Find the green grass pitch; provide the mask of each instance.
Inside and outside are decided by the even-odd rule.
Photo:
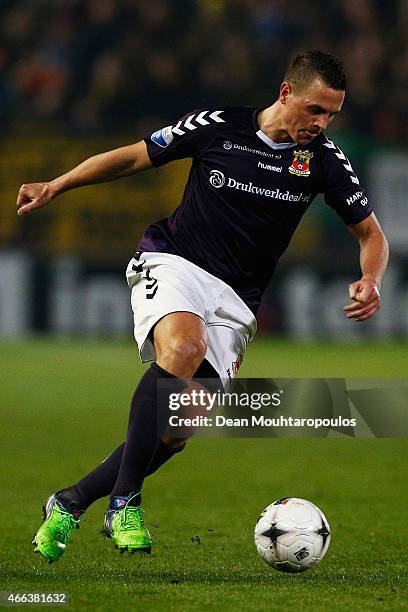
[[[1,474],[2,512],[0,524],[0,590],[68,592],[71,610],[238,610],[249,611],[293,609],[310,611],[365,610],[401,610],[406,609],[407,529],[406,440],[354,439],[194,439],[186,450],[146,482],[144,493],[145,518],[155,541],[151,557],[120,556],[100,533],[106,500],[99,501],[87,513],[60,562],[50,565],[32,553],[31,538],[41,522],[41,504],[53,490],[70,484],[104,458],[124,438],[130,397],[141,370],[135,346],[129,343],[35,341],[0,345]],[[252,343],[242,368],[243,376],[293,377],[298,376],[408,377],[406,347],[402,344],[296,344],[259,338]],[[300,575],[285,575],[272,570],[258,556],[253,543],[253,527],[258,514],[271,500],[288,495],[309,498],[323,509],[332,529],[332,542],[324,560],[317,568]]]

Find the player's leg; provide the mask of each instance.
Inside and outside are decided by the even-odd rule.
[[[98,499],[109,496],[116,482],[124,448],[125,441],[94,469],[77,482],[69,487],[63,489],[57,493],[57,498],[65,508],[73,512],[83,511]],[[185,448],[186,443],[179,440],[170,440],[166,438],[166,442],[160,440],[157,450],[148,468],[146,476],[150,476],[173,457]],[[222,384],[217,372],[205,358],[194,374],[194,379],[205,380],[207,385],[216,392],[222,388]]]
[[[126,442],[123,443],[103,462],[98,467],[76,484],[55,493],[46,502],[43,509],[44,521],[34,538],[35,552],[40,552],[50,563],[59,559],[65,550],[69,538],[75,527],[79,527],[79,517],[93,501],[110,494],[117,478]],[[186,446],[184,441],[169,445],[160,441],[154,456],[147,470],[146,476],[152,474],[162,465]],[[132,515],[132,508],[127,515],[136,523],[136,533],[132,534],[130,544],[138,544],[137,549],[148,550],[151,545],[150,536],[144,526],[139,509],[136,517]],[[105,531],[111,536],[112,526],[109,521],[105,520]],[[118,541],[129,546],[129,533],[125,533],[125,541]],[[108,511],[106,519],[113,518]]]
[[[56,560],[63,554],[65,547],[69,536],[78,524],[78,520],[83,511],[95,501],[110,494],[113,488],[117,478],[125,443],[124,442],[93,470],[72,486],[65,488],[51,496],[44,507],[44,518],[48,517],[40,529],[34,542],[39,547],[39,551],[51,562]],[[166,439],[166,442],[160,440],[157,450],[148,468],[146,477],[152,474],[176,454],[184,449],[186,443],[178,439]],[[205,358],[194,374],[194,378],[201,380],[205,379],[209,387],[216,391],[222,389],[222,384],[217,372]],[[64,543],[60,541],[61,524],[67,536]]]
[[[76,483],[58,492],[57,496],[64,506],[73,510],[79,508],[83,511],[98,499],[109,496],[116,482],[124,448],[126,443],[124,442],[105,459],[94,469]],[[176,454],[182,451],[185,447],[185,443],[176,448],[168,445],[160,441],[155,454],[147,470],[146,476],[149,476],[155,472]]]
[[[191,379],[205,356],[207,348],[207,336],[205,322],[198,316],[189,312],[177,312],[166,315],[156,324],[153,334],[157,360],[141,379],[132,400],[127,437],[116,482],[110,497],[110,503],[105,522],[105,529],[119,549],[138,550],[150,550],[151,540],[141,518],[141,491],[148,469],[160,443],[158,417],[158,387],[160,380],[165,379],[169,393],[180,393],[186,386],[186,380]],[[181,445],[182,441],[178,440],[176,444]]]
[[[190,352],[199,354],[201,346],[204,355],[205,344],[200,336],[191,338],[191,327],[190,323],[174,327],[163,323],[168,312],[183,314],[191,317],[195,312],[201,329],[205,329],[201,320],[211,307],[213,292],[212,290],[213,278],[206,277],[204,272],[180,258],[163,254],[153,254],[145,253],[141,262],[140,255],[129,263],[127,273],[128,283],[132,290],[132,305],[135,317],[135,337],[139,346],[143,361],[156,358],[155,349],[149,339],[149,332],[159,320],[154,341],[158,340],[158,349],[160,353],[160,328],[174,334],[176,353],[185,358],[188,365],[192,363]],[[62,525],[64,533],[70,535],[74,525],[65,526],[67,511],[56,503],[55,494],[47,501],[46,520],[40,531],[42,531],[41,551],[46,556],[43,545],[46,539],[61,554],[59,525]],[[161,358],[164,365],[169,368],[168,377],[177,383],[178,377],[170,372],[173,367],[179,368],[179,360],[174,358],[166,349],[167,339],[163,331]],[[112,467],[111,476],[118,472],[114,464],[123,458],[125,446],[122,450],[117,449],[108,465]],[[164,450],[159,441],[155,455],[158,459],[158,463],[165,460],[164,454],[160,457],[160,449]],[[153,296],[150,287],[152,278],[156,285]],[[180,444],[180,440],[170,442],[176,446]],[[185,371],[185,377],[191,377],[191,372]],[[217,371],[220,372],[216,365],[211,361]],[[167,371],[162,367],[162,374]],[[153,460],[148,467],[153,466]],[[149,474],[149,468],[144,475]],[[152,371],[152,367],[145,375]],[[38,538],[35,543],[39,544]]]
[[[44,522],[34,537],[35,552],[39,552],[51,563],[59,559],[65,551],[69,539],[76,527],[79,527],[79,520],[81,515],[91,503],[100,498],[110,494],[117,479],[126,443],[123,443],[104,461],[94,470],[74,485],[61,490],[49,497],[43,508],[43,514]],[[177,445],[171,444],[169,445],[159,440],[147,469],[146,476],[151,474],[177,453],[183,450],[185,443],[179,440]],[[142,540],[143,548],[150,548],[150,537],[144,527],[142,521],[138,520],[137,541]],[[132,409],[136,407],[137,399],[141,392],[138,385],[139,395],[136,390],[132,403]],[[155,404],[151,411],[156,412]]]
[[[201,318],[194,314],[186,312],[176,312],[163,317],[155,326],[153,334],[157,360],[142,378],[136,390],[133,400],[129,419],[127,439],[123,453],[118,477],[111,493],[111,497],[139,493],[150,464],[159,445],[157,418],[157,385],[162,378],[167,380],[171,388],[179,392],[185,387],[185,380],[191,379],[203,360],[207,349],[207,334],[205,324]]]
[[[214,368],[222,377],[233,378],[243,357],[247,343],[254,334],[256,327],[255,317],[233,290],[194,266],[190,271],[188,262],[177,263],[176,267],[167,266],[167,258],[149,277],[157,276],[159,290],[155,295],[160,297],[155,306],[158,310],[166,306],[160,300],[192,304],[191,312],[175,312],[156,319],[154,330],[154,351],[161,376],[174,383],[173,393],[185,389],[185,379],[190,379],[205,355]],[[123,453],[118,479],[112,492],[111,506],[107,514],[108,532],[112,532],[111,517],[119,511],[114,506],[124,505],[126,509],[140,507],[141,490],[146,472],[145,454],[152,456],[158,443],[156,413],[152,402],[153,410],[146,410],[139,419],[142,432],[144,424],[148,426],[150,434],[150,448],[141,448],[142,439],[136,444],[138,430],[136,426],[140,406],[137,411],[132,408],[127,441]],[[142,358],[147,336],[153,325],[146,330],[146,319],[143,315],[143,298],[144,286],[137,281],[133,286],[132,299],[135,315],[135,336],[141,351]],[[126,540],[116,543],[120,548],[141,549],[144,545],[131,541],[130,528],[127,534],[130,545],[125,544]],[[179,264],[183,270],[176,291],[174,283],[169,284],[168,279],[179,274]],[[155,258],[145,254],[148,265],[152,265]],[[181,442],[177,439],[169,439],[168,443],[176,445]],[[135,523],[141,523],[141,517],[135,513]],[[120,474],[125,464],[124,477]],[[152,307],[147,310],[151,318]],[[207,343],[211,333],[211,346]],[[156,385],[161,377],[156,376]],[[142,460],[137,466],[138,456]],[[135,436],[129,435],[133,429]]]

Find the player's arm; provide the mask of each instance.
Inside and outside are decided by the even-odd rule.
[[[360,248],[360,265],[362,273],[361,279],[349,285],[349,295],[354,302],[344,307],[347,317],[360,321],[366,320],[375,314],[380,307],[380,289],[382,278],[386,268],[388,260],[388,243],[374,214],[372,212],[371,215],[359,223],[348,225],[348,227],[351,232],[359,242]]]
[[[86,160],[72,170],[50,182],[23,184],[20,188],[17,199],[17,211],[19,215],[23,215],[45,206],[55,199],[59,195],[64,192],[81,186],[111,181],[152,167],[152,163],[149,157],[145,141],[143,140],[135,144],[123,147],[94,156]]]

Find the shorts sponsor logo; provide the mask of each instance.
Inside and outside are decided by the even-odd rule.
[[[308,150],[294,150],[294,158],[291,164],[288,169],[291,174],[298,176],[304,176],[302,177],[310,176],[310,161],[314,154]]]
[[[260,168],[271,171],[281,173],[282,171],[282,167],[263,163],[264,162],[258,161],[258,168]]]
[[[355,203],[355,202],[359,202],[360,205],[365,206],[369,203],[367,197],[363,196],[363,191],[360,190],[356,192],[353,195],[346,199],[346,201],[349,206]]]
[[[155,132],[151,135],[151,139],[154,143],[163,148],[167,147],[172,141],[174,137],[172,130],[172,126],[167,126]]]
[[[216,188],[222,188],[225,183],[225,176],[221,171],[215,170],[211,170],[210,174],[210,178],[209,180],[211,185]]]
[[[231,142],[232,141],[224,141],[223,145],[224,149],[229,150],[233,147],[233,146]]]

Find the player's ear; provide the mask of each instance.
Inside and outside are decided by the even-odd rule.
[[[281,84],[280,88],[279,99],[282,104],[286,104],[287,98],[292,91],[292,88],[289,82],[285,81]]]

